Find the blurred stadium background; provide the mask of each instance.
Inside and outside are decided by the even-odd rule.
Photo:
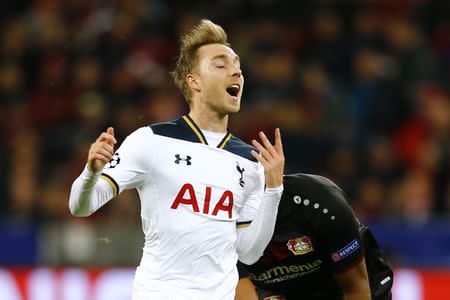
[[[82,170],[90,143],[108,126],[115,126],[119,141],[139,126],[175,118],[187,109],[185,102],[168,75],[178,50],[178,37],[204,16],[220,24],[228,31],[231,43],[241,57],[246,82],[241,113],[231,118],[231,127],[237,135],[248,142],[260,129],[271,132],[276,125],[282,128],[288,172],[317,173],[331,178],[347,192],[357,216],[370,226],[396,268],[394,299],[450,299],[450,174],[449,162],[450,100],[450,2],[418,0],[343,1],[307,0],[298,1],[250,0],[186,1],[170,0],[2,0],[0,4],[0,168],[0,300],[129,300],[133,270],[140,258],[143,236],[140,230],[139,203],[135,192],[126,192],[89,218],[73,218],[68,211],[68,194],[72,182]]]

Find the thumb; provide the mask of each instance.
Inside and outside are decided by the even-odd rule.
[[[107,132],[109,134],[113,136],[114,138],[114,128],[112,127],[108,127]]]

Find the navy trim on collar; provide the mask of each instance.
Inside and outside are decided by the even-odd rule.
[[[187,141],[197,143],[208,144],[201,130],[189,116],[185,115],[174,121],[154,124],[150,125],[151,128],[154,134],[168,137]],[[239,156],[255,162],[257,161],[251,154],[251,150],[257,150],[233,135],[228,131],[217,147]]]

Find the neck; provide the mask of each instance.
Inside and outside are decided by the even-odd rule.
[[[201,129],[210,131],[215,132],[226,132],[228,124],[228,114],[224,115],[220,115],[219,113],[215,112],[210,112],[204,111],[200,112],[193,110],[189,111],[189,115]]]

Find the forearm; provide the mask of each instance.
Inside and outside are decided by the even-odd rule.
[[[343,273],[339,273],[335,275],[335,277],[342,290],[344,300],[370,300],[371,298],[370,286],[367,273],[364,256],[359,263],[351,269]]]
[[[273,234],[279,204],[283,190],[283,186],[277,187],[279,188],[266,189],[263,200],[254,219],[248,227],[238,229],[237,234],[237,244],[236,246],[240,261],[248,265],[255,263],[262,255],[264,250],[271,239]]]
[[[89,216],[111,199],[114,195],[110,186],[104,180],[99,180],[100,172],[94,173],[85,168],[78,178],[74,182],[71,189],[69,201],[69,209],[74,216]]]
[[[367,277],[354,277],[351,281],[344,283],[341,280],[340,284],[342,289],[343,295],[343,300],[371,300],[371,295],[369,283]]]
[[[343,299],[346,300],[371,300],[371,296],[370,291],[369,289],[359,289],[361,290],[356,290],[345,292],[344,291]]]
[[[252,283],[248,277],[240,279],[236,288],[236,293],[235,300],[258,300],[258,297],[254,287]]]

